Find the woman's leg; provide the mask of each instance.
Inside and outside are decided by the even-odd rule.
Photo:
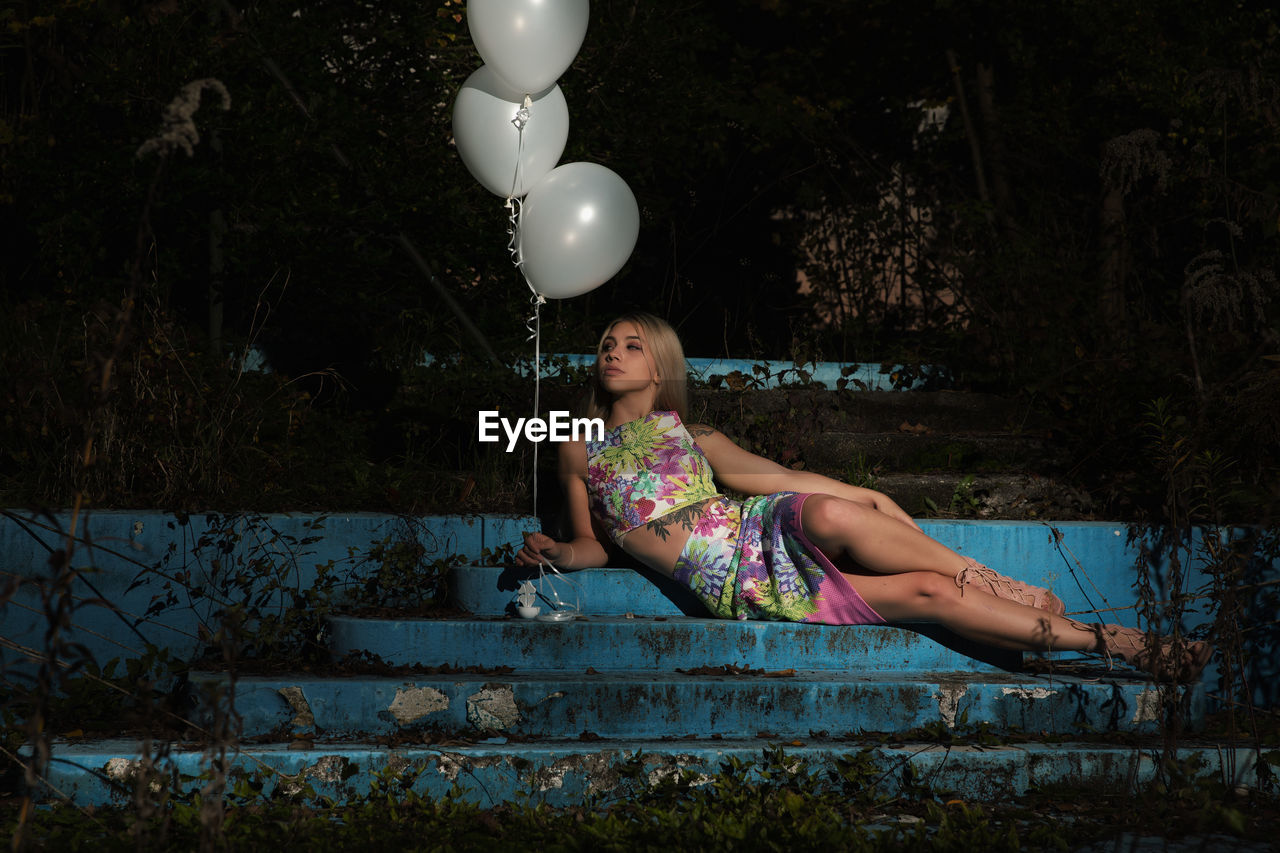
[[[911,571],[895,574],[859,575],[841,573],[873,609],[888,621],[926,621],[939,623],[963,637],[997,647],[1017,650],[1100,651],[1099,635],[1093,627],[1025,605],[999,598],[977,589],[968,589],[963,592],[947,577],[933,571]]]
[[[932,571],[952,579],[958,587],[981,590],[1001,598],[1040,609],[1061,616],[1065,611],[1064,603],[1047,589],[1007,578],[971,559],[963,557],[910,525],[864,505],[827,495],[812,494],[805,497],[801,514],[801,524],[808,539],[831,559],[846,555],[862,568],[885,574],[919,571]]]
[[[1141,630],[1113,625],[1091,626],[973,589],[963,595],[946,577],[932,572],[913,572],[888,575],[843,575],[872,609],[889,621],[925,620],[941,624],[964,637],[993,646],[1024,651],[1077,651],[1102,653],[1123,660],[1158,679],[1185,683],[1198,679],[1215,651],[1208,642],[1175,641],[1171,638],[1149,637]]]
[[[954,578],[967,564],[965,558],[913,527],[871,507],[827,495],[813,494],[806,498],[800,515],[805,534],[830,557],[847,556],[866,569],[883,574],[928,571]]]

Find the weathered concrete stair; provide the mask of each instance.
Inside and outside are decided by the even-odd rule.
[[[641,786],[654,785],[687,772],[698,785],[733,762],[749,768],[767,752],[780,747],[789,761],[804,761],[815,772],[834,771],[839,756],[861,754],[885,770],[876,787],[882,796],[915,795],[904,779],[926,780],[934,796],[953,796],[969,802],[1005,801],[1042,787],[1069,786],[1124,793],[1159,779],[1159,749],[1100,743],[944,743],[903,740],[712,740],[701,742],[661,740],[522,742],[497,738],[470,744],[455,740],[423,745],[348,741],[326,744],[304,740],[282,741],[245,747],[232,755],[232,772],[256,776],[262,796],[293,796],[308,790],[337,804],[368,796],[373,778],[391,776],[399,788],[437,799],[453,793],[480,804],[544,802],[550,805],[581,805],[586,797],[601,804],[637,795],[632,770],[638,767]],[[133,739],[59,744],[51,782],[75,803],[128,805],[132,800],[140,743]],[[1230,785],[1250,785],[1256,778],[1256,753],[1251,749],[1185,741],[1172,760],[1201,763],[1203,773]],[[189,790],[202,788],[209,763],[202,750],[174,748],[164,756],[174,773],[190,779]]]
[[[235,704],[244,726],[236,767],[261,777],[266,791],[295,792],[306,786],[338,801],[365,793],[374,774],[389,771],[413,778],[413,789],[438,798],[460,783],[482,804],[532,797],[554,804],[572,804],[588,794],[605,798],[625,795],[622,766],[639,761],[652,782],[679,771],[712,774],[730,757],[749,762],[775,746],[822,769],[846,755],[869,749],[887,769],[885,790],[891,793],[907,763],[940,789],[978,800],[1014,795],[1048,784],[1123,786],[1156,773],[1148,750],[1109,742],[1080,743],[1081,734],[1154,732],[1159,715],[1158,691],[1146,680],[1096,668],[1088,674],[1011,672],[948,648],[908,627],[843,627],[726,622],[667,613],[660,615],[580,615],[571,622],[549,623],[491,615],[452,619],[337,618],[331,622],[333,654],[380,658],[379,668],[403,666],[396,675],[241,677],[235,684]],[[80,802],[124,801],[138,743],[59,744],[53,783]],[[579,577],[584,599],[610,602],[603,589],[635,589],[639,601],[648,582],[635,572],[604,570]],[[1203,718],[1205,692],[1198,686],[1186,689],[1182,700],[1192,721]],[[201,753],[176,749],[170,755],[180,772],[199,775]],[[1248,754],[1232,755],[1242,779],[1252,766]],[[984,732],[985,743],[966,746],[964,733]],[[498,570],[472,569],[460,574],[499,578]],[[223,674],[197,674],[196,682],[226,682]]]
[[[982,722],[995,731],[1063,734],[1115,731],[1150,732],[1156,728],[1155,692],[1146,680],[1112,672],[1108,678],[1083,677],[1064,660],[1060,672],[1021,673],[1022,655],[979,647],[927,625],[902,627],[828,626],[713,620],[690,614],[700,608],[692,597],[657,576],[626,569],[593,569],[543,581],[542,606],[551,610],[556,599],[586,602],[587,612],[566,623],[509,617],[513,593],[525,572],[485,567],[462,567],[453,574],[454,601],[474,614],[470,618],[408,619],[333,618],[329,645],[337,658],[371,658],[402,671],[396,676],[241,678],[235,690],[247,738],[284,730],[345,737],[402,734],[417,728],[565,740],[587,735],[612,739],[753,737],[762,732],[785,738],[806,737],[819,730],[842,736],[870,732],[901,734],[920,728]],[[1195,690],[1186,699],[1195,720],[1203,714],[1203,693]]]
[[[295,674],[241,677],[235,684],[235,706],[245,725],[235,767],[262,776],[267,790],[294,791],[305,785],[336,799],[361,795],[376,772],[413,774],[418,792],[441,797],[458,782],[480,803],[530,796],[565,805],[584,795],[622,796],[622,765],[639,760],[652,780],[682,769],[712,774],[730,757],[751,761],[776,745],[823,768],[844,755],[868,749],[897,777],[908,762],[940,788],[973,799],[1007,796],[1048,784],[1124,786],[1156,772],[1148,749],[1114,742],[1156,731],[1161,693],[1145,678],[1071,655],[1056,655],[1050,671],[1021,669],[1022,656],[972,647],[929,626],[861,627],[718,621],[697,615],[697,603],[659,577],[627,569],[590,570],[542,582],[543,606],[579,601],[583,611],[571,622],[547,622],[509,617],[520,571],[466,566],[452,575],[453,600],[472,614],[439,619],[331,618],[329,646],[346,675]],[[926,530],[964,553],[978,553],[998,567],[1019,566],[1031,582],[1051,583],[1073,611],[1090,607],[1085,590],[1114,604],[1125,600],[1126,539],[1120,527],[1095,524],[1044,525],[1010,522],[926,522]],[[81,803],[124,802],[138,755],[138,742],[58,743],[51,783]],[[1228,766],[1244,780],[1253,764],[1247,752],[1203,750],[1214,772]],[[1179,699],[1194,728],[1204,717],[1207,691],[1199,684],[1183,688]],[[203,751],[177,747],[169,753],[178,772],[199,775]],[[1068,552],[1090,566],[1088,582],[1061,568]],[[197,684],[226,681],[220,673],[195,674]],[[969,735],[982,735],[982,744],[964,745]],[[362,676],[353,661],[371,663]],[[1104,732],[1109,742],[1087,741]]]
[[[817,730],[844,735],[877,732],[899,735],[923,727],[984,723],[994,731],[1069,734],[1085,731],[1154,731],[1157,692],[1144,677],[1106,670],[1096,659],[1082,678],[1080,655],[1058,655],[1058,668],[1039,674],[1021,671],[1023,655],[971,644],[934,626],[831,626],[716,620],[688,614],[699,606],[678,589],[660,586],[633,570],[601,569],[574,573],[570,591],[564,578],[546,580],[541,603],[549,611],[555,600],[580,599],[587,610],[568,623],[506,617],[518,572],[471,566],[454,572],[455,599],[475,614],[472,618],[399,620],[341,617],[331,620],[330,646],[335,656],[370,655],[391,666],[446,666],[451,672],[425,679],[406,672],[414,697],[431,699],[434,710],[414,722],[431,725],[432,717],[525,736],[574,739],[584,732],[603,737],[749,737],[764,731],[783,737],[804,737]],[[1203,718],[1203,691],[1194,688],[1185,696],[1193,721]],[[390,691],[384,681],[374,701],[405,702],[409,693]],[[458,678],[459,669],[477,673]],[[265,723],[280,725],[279,715]]]
[[[902,737],[922,729],[970,731],[981,721],[989,732],[1011,735],[1064,735],[1124,731],[1155,732],[1159,697],[1146,685],[1114,681],[1100,683],[1068,675],[1055,678],[973,673],[894,673],[857,675],[796,670],[748,671],[728,667],[682,672],[577,673],[547,672],[325,677],[241,677],[235,688],[246,740],[283,732],[326,739],[384,737],[409,738],[424,730],[459,733],[482,741],[486,733],[509,738],[560,741],[600,738],[617,743],[666,739],[807,739],[822,731],[824,737],[853,738],[873,732]],[[1192,713],[1202,713],[1203,694],[1195,694]]]
[[[465,567],[451,577],[453,601],[472,615],[445,619],[335,618],[329,624],[329,643],[342,675],[307,673],[243,676],[233,686],[243,741],[230,752],[236,771],[260,776],[265,794],[299,792],[304,786],[339,801],[368,794],[375,774],[393,772],[419,793],[442,797],[457,783],[481,804],[531,799],[561,805],[628,794],[625,766],[641,765],[651,783],[681,771],[714,774],[730,759],[751,761],[773,748],[830,770],[841,755],[866,751],[885,768],[884,791],[891,794],[909,766],[935,788],[969,800],[1004,798],[1051,784],[1123,789],[1154,777],[1159,749],[1143,739],[1156,729],[1163,694],[1145,678],[1071,655],[1052,655],[1052,667],[964,644],[930,627],[828,627],[707,621],[696,602],[659,576],[620,568],[588,571],[553,581],[560,600],[581,605],[581,616],[566,624],[521,620],[508,615],[521,575],[500,568]],[[1054,481],[1064,460],[1047,424],[1033,423],[1013,401],[946,392],[694,391],[690,419],[713,423],[755,449],[842,478],[865,477],[918,517],[952,511],[979,518],[1077,518],[1088,515],[1088,499]],[[1124,524],[940,520],[922,522],[929,535],[1007,574],[1052,588],[1080,618],[1132,623],[1134,549]],[[63,740],[55,744],[48,785],[82,804],[129,802],[143,742]],[[540,522],[528,517],[467,516],[416,520],[409,528],[431,555],[470,554],[512,543]],[[406,528],[397,518],[334,514],[303,559],[291,557],[304,585],[314,578],[313,564],[337,563]],[[123,512],[96,515],[94,535],[128,553],[158,560],[175,539],[170,518]],[[97,553],[95,584],[126,612],[144,613],[157,589],[131,586],[138,566],[117,555]],[[1186,739],[1179,758],[1198,755],[1206,773],[1245,784],[1253,781],[1253,753]],[[88,609],[76,614],[83,642],[110,638],[96,653],[104,661],[135,641],[116,614]],[[195,739],[162,746],[172,770],[194,790],[208,766],[207,746]],[[25,531],[6,530],[5,553],[36,577],[58,535],[36,548]],[[195,654],[193,623],[146,624],[148,638],[182,658]],[[1206,710],[1213,673],[1176,695],[1195,730]],[[316,531],[302,518],[272,516],[269,527],[282,541],[310,541]],[[39,600],[30,599],[31,615],[10,611],[7,620],[26,619],[27,646],[39,647]],[[196,685],[226,684],[224,673],[193,673]],[[196,721],[208,723],[211,709],[196,707]],[[195,542],[201,531],[192,529],[179,542]],[[556,599],[545,587],[544,610]]]

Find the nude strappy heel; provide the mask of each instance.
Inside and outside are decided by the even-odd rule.
[[[1099,652],[1109,658],[1119,658],[1135,668],[1148,673],[1157,681],[1174,681],[1185,683],[1197,680],[1214,653],[1214,647],[1207,642],[1199,641],[1180,644],[1168,637],[1150,637],[1142,630],[1114,625],[1097,625],[1094,630],[1099,640]]]
[[[1049,590],[1014,580],[1002,575],[970,558],[965,557],[967,565],[955,576],[955,582],[963,594],[966,585],[972,585],[999,598],[1034,607],[1059,616],[1065,614],[1065,607],[1062,601]]]

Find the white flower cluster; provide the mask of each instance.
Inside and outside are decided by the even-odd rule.
[[[201,139],[192,118],[200,105],[203,91],[208,88],[220,95],[222,109],[227,110],[231,104],[230,96],[224,84],[215,78],[203,78],[186,84],[177,96],[164,110],[164,127],[161,133],[143,143],[136,152],[137,158],[154,151],[165,157],[180,147],[189,157],[194,155],[194,147]]]

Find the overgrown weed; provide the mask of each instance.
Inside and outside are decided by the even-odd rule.
[[[1233,838],[1264,839],[1276,829],[1274,813],[1263,810],[1265,802],[1224,792],[1190,774],[1179,786],[1142,793],[1065,789],[989,804],[977,804],[915,782],[904,786],[896,769],[882,766],[865,751],[844,756],[826,776],[781,748],[769,747],[755,761],[728,759],[716,773],[705,775],[674,767],[658,774],[642,753],[616,761],[617,788],[575,804],[551,807],[535,797],[493,807],[478,806],[476,792],[459,785],[437,799],[418,790],[419,775],[434,772],[427,761],[375,773],[366,792],[338,804],[310,784],[233,771],[227,780],[225,813],[217,828],[216,849],[252,849],[266,844],[276,849],[342,850],[376,846],[410,850],[471,850],[505,843],[550,850],[641,850],[700,849],[751,850],[1066,850],[1129,832],[1174,837],[1217,833]],[[147,772],[152,799],[166,804],[142,821],[129,808],[76,809],[63,805],[35,813],[29,826],[30,849],[127,849],[147,840],[151,849],[195,849],[207,835],[209,802],[203,790],[171,791],[163,773]]]

